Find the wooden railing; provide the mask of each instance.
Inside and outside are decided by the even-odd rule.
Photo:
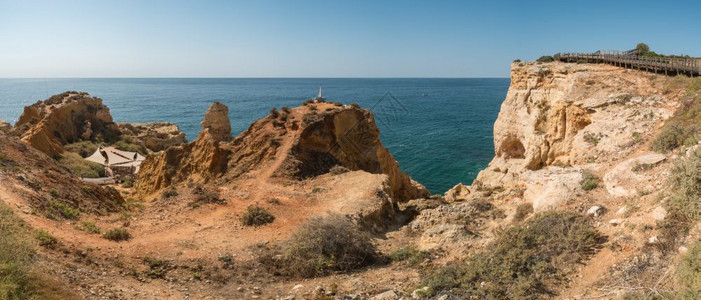
[[[552,57],[556,60],[566,62],[593,63],[605,63],[621,67],[671,75],[684,74],[692,77],[697,76],[701,76],[701,59],[691,58],[669,57],[650,57],[638,55],[630,52],[614,51],[600,51],[593,53],[558,53]]]

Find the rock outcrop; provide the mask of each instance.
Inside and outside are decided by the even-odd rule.
[[[220,146],[220,142],[231,139],[227,107],[220,103],[214,103],[209,108],[202,123],[203,128],[197,139],[186,145],[167,148],[165,151],[149,155],[141,165],[140,176],[135,186],[138,191],[148,194],[177,183],[187,181],[206,183],[225,173],[230,151]],[[228,130],[222,127],[221,124],[228,126]]]
[[[104,106],[101,98],[91,97],[88,93],[76,92],[66,92],[61,94],[53,96],[48,99],[26,107],[12,130],[15,135],[19,136],[22,140],[50,156],[55,157],[63,152],[63,145],[84,140],[113,140],[119,135],[119,131],[111,116],[108,108]]]
[[[122,137],[128,137],[131,141],[133,143],[143,146],[151,151],[158,152],[173,146],[178,146],[186,144],[186,138],[184,133],[180,131],[177,125],[165,122],[153,122],[149,123],[120,123],[118,124]]]
[[[375,174],[384,174],[388,176],[390,196],[394,199],[405,200],[427,196],[429,191],[399,170],[397,163],[387,149],[382,146],[372,113],[357,107],[323,103],[308,103],[304,106],[280,111],[274,111],[268,116],[253,123],[248,129],[232,140],[226,106],[218,103],[213,104],[205,115],[202,131],[197,139],[187,146],[172,148],[161,154],[150,157],[143,163],[137,188],[141,194],[150,194],[169,185],[187,181],[206,182],[219,178],[224,182],[235,180],[245,174],[260,176],[261,169],[265,167],[270,176],[277,177],[304,179],[327,173],[335,166],[342,166],[351,170],[361,170]]]
[[[10,123],[3,121],[5,120],[0,120],[0,133],[7,133],[12,129],[12,125]]]
[[[539,189],[566,197],[569,193],[562,193],[563,189],[569,189],[570,184],[563,186],[559,176],[544,174],[552,171],[540,171],[548,166],[576,166],[612,161],[630,154],[636,145],[649,138],[655,126],[672,114],[669,98],[675,95],[663,93],[665,79],[652,76],[642,76],[638,73],[607,65],[548,63],[512,63],[511,85],[494,126],[495,156],[487,168],[478,175],[476,182],[487,187],[523,186],[536,181]],[[565,182],[575,182],[577,175],[566,175],[571,178]],[[526,193],[539,199],[539,193],[534,194]],[[558,183],[550,184],[551,179]]]
[[[0,190],[7,189],[26,198],[33,209],[46,212],[47,215],[56,213],[56,209],[64,206],[73,208],[77,211],[102,215],[123,210],[125,206],[125,202],[118,191],[111,187],[103,187],[86,184],[72,174],[69,170],[62,166],[54,159],[13,137],[5,135],[0,135]]]

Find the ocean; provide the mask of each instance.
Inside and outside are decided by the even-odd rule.
[[[469,184],[493,157],[493,125],[510,83],[509,78],[431,79],[251,79],[224,78],[218,79],[0,79],[0,118],[14,124],[25,106],[65,91],[84,91],[101,98],[110,109],[115,122],[144,122],[163,121],[177,124],[190,141],[197,136],[204,113],[212,102],[218,101],[228,105],[233,135],[242,132],[254,121],[267,115],[272,107],[297,106],[307,99],[315,97],[320,84],[327,100],[347,104],[355,102],[375,113],[383,145],[388,148],[398,161],[401,169],[423,184],[433,193],[442,193],[459,182]]]

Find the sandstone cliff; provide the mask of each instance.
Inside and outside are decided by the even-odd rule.
[[[10,192],[23,196],[31,207],[22,207],[26,213],[36,210],[43,212],[48,216],[59,218],[71,218],[66,213],[71,211],[96,214],[106,214],[124,209],[125,202],[119,192],[113,188],[87,185],[52,158],[12,137],[0,135],[0,195],[5,196]]]
[[[185,134],[179,130],[178,126],[174,124],[165,122],[151,122],[149,123],[119,123],[118,126],[122,138],[128,138],[131,142],[144,147],[151,151],[158,152],[173,146],[177,146],[186,144]]]
[[[63,152],[63,145],[84,140],[99,140],[110,141],[115,139],[119,134],[118,128],[113,121],[108,108],[102,104],[102,98],[90,97],[87,93],[71,92],[67,92],[51,97],[44,101],[40,101],[30,106],[25,107],[24,111],[14,126],[13,133],[29,144],[50,156],[55,157]]]
[[[149,194],[175,183],[188,181],[199,182],[209,182],[217,178],[227,182],[253,171],[258,175],[262,166],[271,167],[266,177],[292,177],[303,179],[327,173],[335,166],[342,166],[351,170],[361,170],[375,174],[388,174],[391,197],[402,201],[428,195],[426,189],[399,170],[397,162],[379,141],[379,134],[371,112],[352,106],[345,106],[328,103],[309,103],[305,106],[273,112],[268,116],[255,122],[243,133],[231,140],[227,111],[225,106],[216,103],[208,110],[202,123],[203,129],[198,138],[187,146],[175,148],[149,158],[143,164],[137,188],[141,193]]]

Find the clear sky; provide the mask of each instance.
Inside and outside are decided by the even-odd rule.
[[[644,41],[657,53],[701,55],[701,1],[573,1],[497,1],[493,0],[473,1],[357,1],[295,1],[289,0],[267,1],[15,1],[0,0],[0,77],[347,77],[508,77],[509,64],[513,59],[532,60],[542,55],[571,51],[621,50],[633,48],[637,42]]]

